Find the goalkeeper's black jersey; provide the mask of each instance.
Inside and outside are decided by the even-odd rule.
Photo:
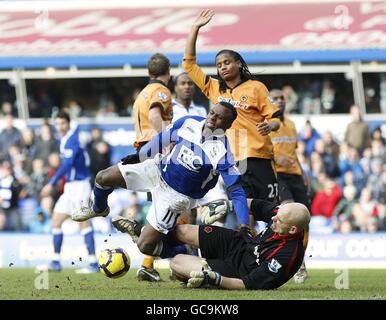
[[[245,234],[246,246],[239,268],[239,273],[247,289],[273,289],[279,287],[290,279],[297,271],[300,267],[302,263],[304,255],[303,238],[303,232],[290,236],[281,236],[273,232],[270,227],[272,223],[271,218],[277,213],[278,207],[267,201],[261,200],[254,200],[251,208],[256,220],[269,222],[268,227],[254,239]]]

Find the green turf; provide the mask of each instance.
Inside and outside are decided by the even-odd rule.
[[[0,269],[0,300],[7,299],[101,299],[152,300],[163,299],[176,300],[212,299],[216,300],[241,299],[330,299],[386,299],[386,270],[349,270],[349,289],[343,289],[339,290],[335,288],[335,280],[338,275],[332,270],[309,270],[310,277],[303,285],[295,284],[292,280],[277,290],[271,291],[235,291],[221,290],[187,289],[182,288],[179,283],[168,279],[169,270],[161,270],[161,275],[164,281],[159,283],[138,282],[135,276],[135,270],[131,270],[128,274],[119,279],[109,279],[101,274],[81,275],[75,274],[74,270],[70,269],[65,270],[60,273],[50,273],[48,282],[49,290],[36,290],[35,285],[35,279],[38,275],[31,269],[7,268],[9,269]]]

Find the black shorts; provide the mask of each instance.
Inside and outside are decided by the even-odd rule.
[[[218,272],[224,276],[234,278],[240,278],[238,269],[243,257],[243,252],[242,248],[245,246],[245,242],[243,238],[239,236],[239,233],[233,230],[209,225],[199,225],[199,243],[202,257],[206,258],[207,261],[212,270]]]
[[[310,195],[308,190],[304,183],[302,176],[296,175],[295,174],[277,173],[277,178],[279,186],[279,193],[280,201],[282,202],[286,200],[292,200],[304,204],[310,210],[311,201],[310,200]]]
[[[247,158],[247,169],[245,173],[241,175],[242,185],[245,192],[247,198],[254,198],[261,199],[269,201],[274,202],[278,200],[278,186],[275,171],[274,172],[272,160],[268,159],[256,158]]]

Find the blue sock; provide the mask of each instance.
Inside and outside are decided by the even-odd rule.
[[[58,228],[54,228],[52,231],[53,237],[54,252],[55,254],[59,254],[61,251],[62,244],[63,240],[63,235],[62,230]]]
[[[88,227],[84,229],[83,228],[82,232],[87,249],[88,253],[90,256],[95,255],[95,248],[94,233],[92,227]]]
[[[96,183],[95,184],[93,189],[94,199],[93,210],[96,212],[101,212],[105,210],[108,206],[107,202],[109,194],[110,194],[114,191],[114,187],[102,187]]]
[[[164,241],[162,241],[163,243],[162,252],[161,250],[160,257],[163,258],[171,258],[178,254],[185,254],[187,253],[187,249],[185,245],[172,246]]]

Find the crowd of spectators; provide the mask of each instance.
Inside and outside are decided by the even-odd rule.
[[[63,178],[49,197],[41,198],[40,191],[56,172],[60,165],[59,142],[52,127],[49,122],[45,122],[41,125],[34,128],[28,127],[21,130],[15,127],[13,114],[5,114],[3,121],[3,127],[0,131],[0,231],[27,231],[37,233],[46,233],[51,231],[51,225],[50,218],[54,204],[62,192],[65,182]],[[90,160],[90,168],[92,177],[90,183],[94,180],[96,173],[110,165],[111,147],[103,138],[101,130],[94,127],[91,131],[91,138],[86,147]],[[142,215],[142,205],[145,201],[134,196],[130,199],[136,204],[127,203],[115,214],[121,214],[125,209],[131,210],[131,214]],[[99,226],[104,230],[109,231],[103,226]]]
[[[89,117],[132,116],[132,106],[138,93],[148,82],[147,77],[134,77],[128,78],[68,79],[35,79],[26,81],[29,114],[30,118],[48,118],[58,107],[67,106],[74,115]],[[353,103],[354,97],[352,90],[352,83],[345,78],[343,74],[327,74],[287,75],[265,75],[263,71],[257,78],[272,87],[281,88],[286,98],[288,112],[292,114],[324,114],[349,113],[349,106]],[[365,88],[364,95],[367,113],[381,113],[380,102],[380,78],[373,79],[365,74],[364,79]],[[13,112],[15,116],[17,112],[15,105],[16,99],[13,86],[4,80],[0,80],[0,103],[7,101],[13,104]],[[198,89],[193,99],[199,104],[208,107],[208,102]],[[168,88],[174,88],[171,80]],[[94,92],[93,96],[87,93]]]
[[[347,127],[344,141],[336,142],[331,132],[318,133],[310,122],[306,122],[299,135],[298,156],[307,179],[312,200],[311,212],[312,218],[311,226],[327,232],[338,232],[345,233],[353,231],[374,232],[381,230],[386,231],[386,148],[385,141],[380,128],[376,128],[373,132],[369,132],[368,124],[362,119],[358,106],[353,105],[350,110],[352,120]]]

